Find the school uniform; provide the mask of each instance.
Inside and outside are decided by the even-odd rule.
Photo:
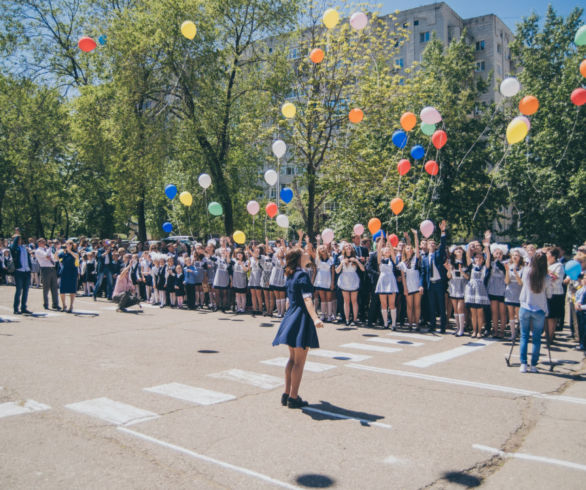
[[[240,263],[237,261],[233,261],[231,266],[232,272],[232,288],[235,293],[246,293],[247,285],[247,274],[244,270],[245,262]]]
[[[333,266],[333,258],[329,257],[326,261],[321,260],[318,255],[315,260],[315,264],[316,270],[315,277],[313,283],[314,289],[321,290],[330,291],[332,284],[332,275],[331,271]]]
[[[456,300],[464,299],[465,293],[465,289],[467,281],[463,274],[469,267],[462,261],[456,261],[453,265],[451,275],[451,277],[448,282],[448,296],[452,299],[458,299]],[[460,265],[462,265],[462,272],[460,272]]]
[[[261,267],[260,260],[254,257],[249,258],[250,268],[250,277],[248,283],[248,289],[261,289],[261,280],[263,272]]]
[[[444,266],[446,259],[446,234],[442,232],[439,248],[434,252],[427,255],[422,261],[422,268],[424,276],[424,282],[428,300],[430,331],[435,330],[436,324],[436,317],[440,316],[440,328],[442,333],[444,333],[447,325],[447,321],[445,305],[445,294],[447,283],[447,272]]]
[[[505,288],[505,293],[504,300],[506,305],[517,307],[520,307],[520,296],[522,285],[517,282],[515,272],[516,271],[520,278],[522,277],[523,267],[516,269],[511,265],[510,266],[509,275],[510,281]]]
[[[465,288],[465,296],[464,298],[466,307],[474,309],[484,308],[490,305],[490,301],[486,286],[490,275],[490,271],[484,265],[480,267],[472,265],[469,272],[469,280]]]
[[[405,274],[405,284],[403,284],[404,290],[408,296],[419,292],[421,287],[423,287],[423,278],[420,269],[420,261],[414,254],[408,262],[400,261],[396,268]]]
[[[376,294],[397,294],[399,291],[395,275],[395,267],[392,258],[382,258],[379,266],[380,272],[378,280],[376,284],[375,291]],[[392,305],[391,309],[393,309],[395,305]]]
[[[271,256],[264,255],[260,257],[260,266],[262,270],[260,285],[262,289],[266,290],[270,290],[270,280],[272,272],[273,264]]]
[[[274,254],[272,261],[272,268],[270,277],[269,281],[270,289],[276,291],[286,291],[286,281],[284,267],[285,269],[285,259],[278,259]]]
[[[505,273],[506,271],[504,265],[499,261],[493,260],[490,265],[490,274],[487,286],[487,290],[490,300],[495,301],[504,302],[504,297],[506,288],[505,277]]]

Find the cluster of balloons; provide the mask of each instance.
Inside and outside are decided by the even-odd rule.
[[[86,36],[81,37],[78,42],[78,48],[82,51],[88,53],[94,50],[97,46],[97,45],[99,43],[102,46],[107,43],[107,36],[101,35],[98,39],[97,43],[93,38]]]
[[[182,204],[188,207],[192,205],[193,201],[193,197],[191,193],[187,191],[184,191],[179,194],[179,199]],[[205,190],[211,186],[211,177],[207,174],[204,173],[199,176],[198,181],[199,185]],[[173,184],[170,184],[165,187],[165,193],[166,197],[172,200],[177,196],[178,191],[177,186]]]
[[[340,18],[339,14],[334,8],[329,8],[324,12],[322,20],[326,28],[331,29],[335,28],[339,22]],[[349,20],[350,26],[354,29],[359,31],[365,28],[368,23],[368,19],[366,15],[362,12],[356,12],[351,15]]]
[[[579,87],[574,90],[571,95],[571,102],[575,105],[579,107],[586,104],[586,91],[583,87]],[[578,30],[575,35],[574,41],[577,46],[582,46],[586,45],[586,25],[582,25]],[[586,58],[580,64],[580,72],[582,76],[586,78]]]
[[[519,103],[519,110],[522,115],[514,118],[508,125],[506,133],[507,141],[511,145],[521,142],[526,138],[531,126],[530,121],[527,116],[535,114],[539,108],[539,101],[534,95],[529,95],[522,98]],[[503,96],[508,98],[513,97],[519,93],[521,86],[518,80],[514,77],[507,77],[500,83],[500,92]]]

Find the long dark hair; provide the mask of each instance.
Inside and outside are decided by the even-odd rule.
[[[286,256],[286,263],[285,272],[286,276],[293,276],[296,270],[300,265],[301,258],[303,254],[303,250],[299,248],[295,248],[288,252]]]
[[[548,272],[548,268],[546,256],[543,252],[537,252],[533,258],[531,265],[531,269],[529,275],[529,280],[531,291],[534,293],[541,293],[545,286],[545,279]]]

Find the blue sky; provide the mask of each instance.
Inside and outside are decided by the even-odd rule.
[[[446,3],[463,18],[473,17],[492,13],[500,17],[514,32],[516,23],[517,23],[534,11],[543,18],[549,4],[552,4],[558,15],[562,15],[567,16],[575,6],[584,6],[583,1],[577,0],[486,0],[482,1],[466,0],[445,0]],[[382,0],[383,7],[381,12],[386,13],[396,10],[404,10],[434,3],[433,1],[413,0]]]

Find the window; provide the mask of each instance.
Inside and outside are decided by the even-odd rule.
[[[398,58],[396,59],[395,60],[395,68],[400,69],[404,68],[404,59],[402,58]]]
[[[499,42],[499,44],[497,44],[497,53],[499,53],[499,55],[502,51],[502,46]]]
[[[288,175],[295,175],[295,168],[293,167],[288,167],[290,166],[286,167],[286,171],[285,174]]]
[[[414,26],[418,26],[419,24],[419,20],[414,20]]]
[[[420,43],[428,42],[430,39],[430,33],[431,32],[428,31],[420,33]]]
[[[483,40],[481,41],[477,41],[476,44],[476,51],[483,51],[485,48],[485,41]]]
[[[298,57],[298,49],[296,48],[291,48],[289,52],[289,59],[297,59]]]
[[[484,72],[485,70],[485,61],[478,61],[480,62],[476,62],[476,72]]]

